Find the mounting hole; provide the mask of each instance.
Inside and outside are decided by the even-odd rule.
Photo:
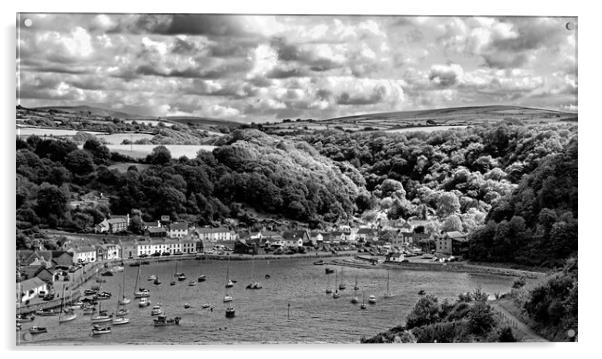
[[[33,21],[29,18],[26,18],[24,21],[25,28],[26,27],[31,27],[33,25]]]

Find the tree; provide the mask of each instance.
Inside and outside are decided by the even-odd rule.
[[[54,217],[57,219],[63,218],[66,211],[67,198],[63,192],[57,186],[44,182],[40,187],[38,191],[36,212],[39,217],[48,219]]]
[[[405,198],[406,192],[403,187],[402,183],[393,179],[385,179],[381,185],[382,197],[387,197],[395,195],[399,198]]]
[[[90,154],[86,151],[77,149],[69,153],[65,159],[65,164],[67,168],[73,173],[80,176],[84,176],[90,174],[94,169],[94,164],[93,159]]]
[[[430,294],[420,298],[407,318],[406,325],[407,330],[412,328],[435,323],[440,320],[441,308],[436,297]]]
[[[460,211],[460,205],[458,197],[452,192],[443,192],[439,197],[437,203],[437,214],[442,218],[447,217]]]
[[[468,315],[468,327],[471,333],[478,335],[483,335],[488,333],[495,325],[495,321],[491,307],[485,302],[481,301],[477,301],[473,306],[470,311]]]
[[[441,230],[444,232],[459,231],[461,232],[463,227],[462,226],[462,222],[459,216],[457,215],[449,215],[445,220],[442,225]]]
[[[167,163],[171,160],[171,154],[169,150],[164,146],[158,146],[154,148],[153,148],[152,152],[147,157],[146,161],[152,164],[159,165],[163,165]]]
[[[91,153],[94,159],[97,164],[107,164],[111,157],[110,150],[105,146],[101,144],[99,140],[95,138],[91,138],[86,141],[83,147],[83,149]]]

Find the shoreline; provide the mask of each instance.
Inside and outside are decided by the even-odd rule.
[[[544,272],[539,272],[524,270],[513,269],[502,267],[489,266],[469,264],[460,262],[449,263],[404,262],[400,263],[386,262],[373,265],[357,261],[357,258],[352,261],[341,261],[333,260],[326,264],[338,265],[366,269],[384,269],[407,270],[419,271],[442,272],[450,272],[474,274],[485,274],[518,277],[523,276],[527,278],[534,279],[541,278],[547,274]]]

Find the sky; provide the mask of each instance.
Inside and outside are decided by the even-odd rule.
[[[17,89],[18,103],[25,107],[86,105],[150,116],[197,116],[249,122],[272,122],[288,118],[321,119],[358,114],[462,106],[503,104],[577,111],[577,24],[575,18],[525,17],[412,17],[390,16],[283,16],[152,14],[20,14],[17,19]]]

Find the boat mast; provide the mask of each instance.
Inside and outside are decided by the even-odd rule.
[[[390,279],[389,271],[387,269],[387,287],[386,296],[389,297],[390,297],[390,289],[389,285]]]
[[[134,296],[135,296],[138,285],[139,278],[140,274],[141,263],[139,263],[136,279],[134,289]]]
[[[64,298],[64,294],[65,286],[63,285],[62,291],[61,302],[59,316],[59,321],[60,323],[62,312],[63,314]]]

